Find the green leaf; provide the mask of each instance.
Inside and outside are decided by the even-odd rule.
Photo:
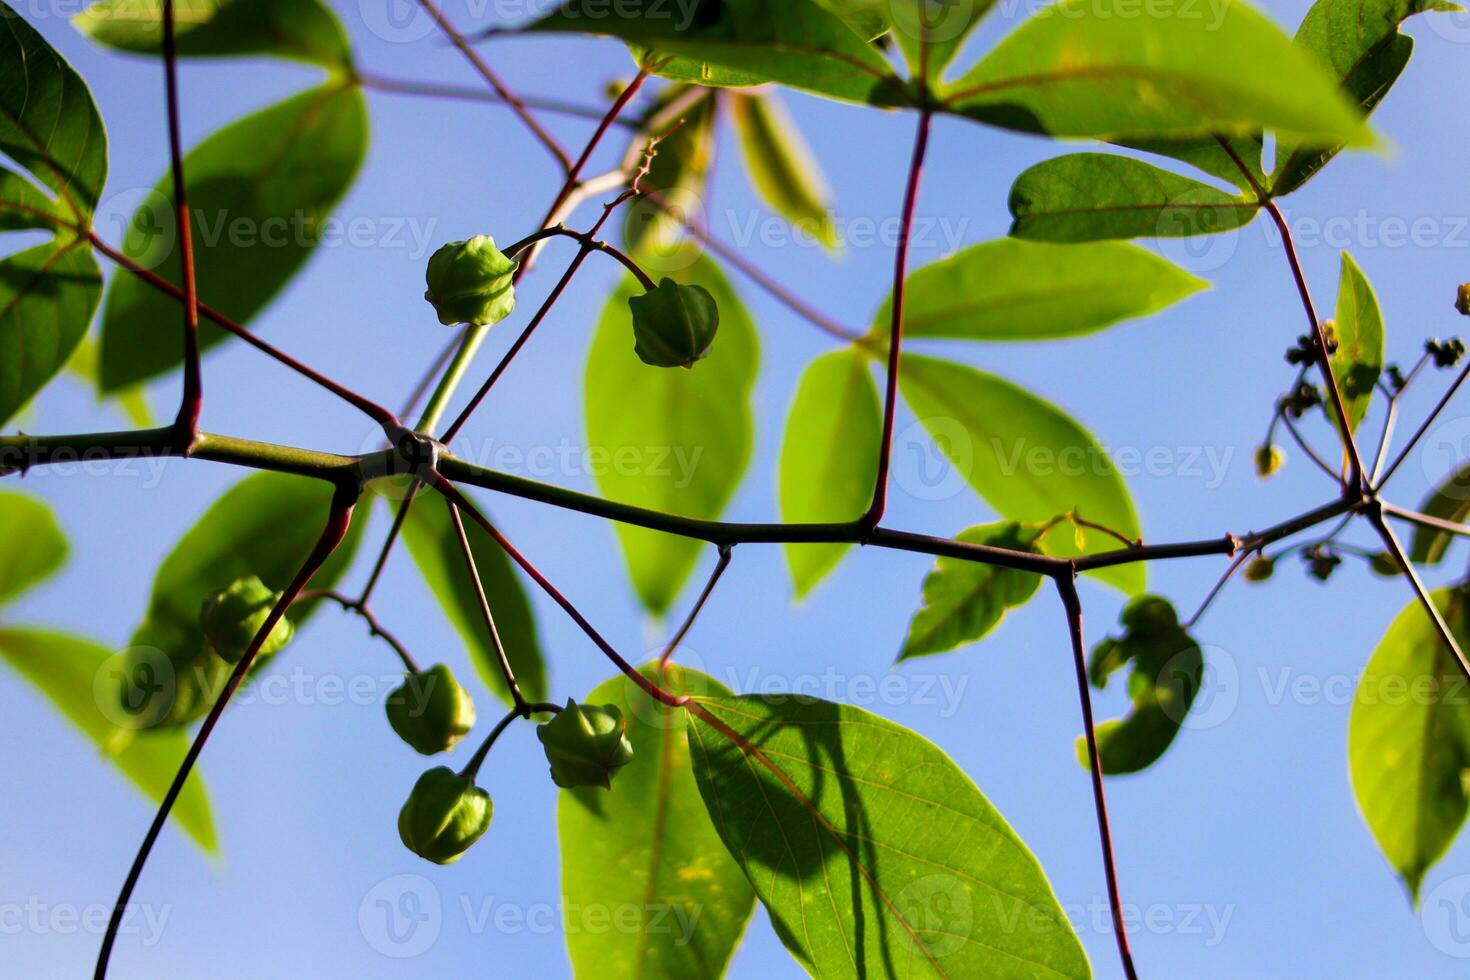
[[[813,361],[803,374],[786,425],[779,465],[779,491],[782,520],[788,523],[821,523],[854,520],[864,514],[873,497],[882,427],[882,405],[864,353],[854,347],[828,353]],[[784,548],[798,598],[805,595],[840,562],[850,544],[787,544]]]
[[[135,705],[140,727],[182,725],[206,713],[232,667],[211,651],[199,626],[200,606],[207,597],[242,577],[255,575],[273,590],[282,591],[299,571],[326,526],[333,489],[326,483],[292,475],[261,473],[243,479],[218,499],[176,545],[157,570],[148,609],[130,644],[141,661],[163,666],[161,654],[172,669],[173,679]],[[342,545],[310,582],[312,588],[331,588],[351,564],[366,518],[359,514]],[[319,604],[311,602],[294,604],[287,617],[299,629]],[[254,669],[258,671],[267,661],[261,658]]]
[[[1359,114],[1336,89],[1331,78],[1263,16],[1239,2],[1204,10],[1191,3],[1167,4],[1141,15],[1131,0],[1062,0],[1023,23],[965,76],[941,92],[949,108],[997,126],[1055,136],[1129,140],[1252,134],[1271,129],[1286,137],[1365,145],[1372,142]]]
[[[50,508],[39,500],[14,491],[0,490],[0,604],[13,600],[55,573],[65,562],[68,552],[68,542]]]
[[[36,180],[59,196],[59,212],[84,231],[100,197],[107,173],[107,143],[102,122],[87,86],[73,68],[8,4],[0,2],[0,64],[5,66],[0,84],[0,151],[35,176]]]
[[[1109,637],[1092,649],[1088,670],[1094,687],[1105,688],[1110,675],[1127,665],[1131,667],[1127,688],[1134,705],[1126,718],[1104,721],[1095,727],[1103,772],[1111,776],[1137,772],[1158,761],[1175,738],[1203,681],[1203,650],[1181,625],[1171,604],[1158,596],[1142,595],[1132,600],[1120,616],[1125,628],[1123,637]],[[1076,745],[1078,760],[1087,769],[1090,765],[1085,738],[1079,735]]]
[[[467,568],[459,540],[444,503],[433,494],[424,494],[416,501],[403,528],[404,539],[429,588],[464,641],[479,674],[490,689],[509,704],[513,704],[496,652],[488,636],[475,586]],[[521,581],[504,549],[477,524],[465,519],[464,526],[497,628],[519,685],[529,701],[545,700],[546,674],[532,608]]]
[[[187,154],[185,161],[201,300],[242,324],[261,311],[302,267],[322,235],[325,219],[347,191],[365,154],[368,116],[360,91],[354,86],[335,83],[293,97],[221,129]],[[103,321],[101,374],[102,391],[109,393],[166,372],[182,362],[178,302],[132,276],[118,276],[110,284]],[[167,176],[133,217],[122,251],[176,285],[180,278],[171,201],[171,180]],[[229,335],[207,322],[201,325],[200,347],[211,348]]]
[[[214,57],[218,56],[269,55],[311,62],[331,69],[350,67],[351,57],[346,34],[334,13],[318,0],[179,0],[176,13],[176,52],[181,56]],[[73,25],[97,43],[130,52],[156,54],[162,49],[162,6],[159,0],[102,0],[73,18]]]
[[[102,293],[101,273],[89,248],[81,239],[57,240],[13,254],[0,261],[0,426],[12,418],[65,366],[90,325]]]
[[[885,0],[811,0],[818,6],[836,15],[862,37],[869,40],[874,40],[889,32],[892,26],[889,3]]]
[[[773,94],[733,95],[729,100],[731,114],[751,180],[761,197],[799,231],[813,236],[830,250],[838,249],[839,239],[831,217],[829,195],[824,179],[808,146],[778,97]]]
[[[1091,976],[1086,956],[1034,856],[970,780],[942,751],[915,733],[862,710],[805,697],[777,696],[704,699],[692,706],[691,748],[700,792],[726,846],[744,870],[789,952],[814,976],[1015,978]]]
[[[893,23],[893,35],[913,74],[937,83],[946,68],[958,53],[967,37],[994,5],[994,0],[900,0],[894,3],[890,0],[889,7]]]
[[[0,657],[46,696],[66,718],[99,747],[110,761],[152,800],[161,802],[189,748],[190,736],[182,730],[135,734],[117,727],[100,706],[96,692],[106,684],[109,671],[122,669],[110,650],[87,640],[57,633],[15,629],[0,630]],[[196,771],[184,785],[171,814],[181,829],[206,852],[216,853],[218,846],[213,819],[202,776]],[[78,796],[56,802],[85,807],[85,779],[71,779]]]
[[[1470,514],[1470,462],[1466,462],[1439,484],[1418,508],[1420,512],[1436,518],[1462,524]],[[1437,564],[1442,560],[1455,537],[1451,532],[1415,525],[1410,557],[1414,563]]]
[[[663,201],[686,213],[699,213],[706,193],[708,176],[715,154],[715,125],[718,113],[718,103],[712,92],[702,96],[679,115],[669,115],[670,105],[681,101],[690,91],[690,86],[671,85],[642,120],[626,159],[639,159],[648,141],[645,133],[670,133],[658,143],[647,174],[641,179],[640,186],[656,192]],[[624,222],[624,241],[627,251],[634,252],[651,248],[660,252],[676,250],[685,237],[684,225],[659,207],[639,197],[629,203]]]
[[[1130,243],[1110,242],[1064,245],[1005,238],[972,246],[950,257],[912,272],[907,280],[904,328],[905,338],[936,337],[978,340],[1035,340],[1074,336],[1095,332],[1122,320],[1154,313],[1207,286],[1205,282],[1152,253]],[[875,316],[873,332],[886,337],[892,321],[891,296]]]
[[[1340,283],[1333,333],[1338,346],[1331,358],[1333,372],[1344,399],[1350,429],[1356,429],[1368,411],[1384,362],[1384,327],[1380,310],[1372,286],[1348,253],[1342,252]],[[1336,414],[1329,404],[1328,410],[1335,419]]]
[[[706,812],[691,769],[686,713],[660,704],[621,674],[596,688],[582,703],[618,706],[627,722],[627,737],[635,752],[631,761],[619,771],[611,789],[585,788],[561,792],[558,813],[567,939],[575,976],[683,980],[715,980],[721,976],[753,910],[754,897],[741,870],[729,856]],[[725,695],[729,692],[714,679],[674,665],[662,673],[651,665],[641,672],[669,692]],[[604,932],[590,928],[581,916],[595,909],[611,909],[615,922],[633,912],[639,917],[626,926]]]
[[[1125,139],[1113,141],[1120,145],[1163,156],[1186,163],[1205,173],[1218,178],[1246,192],[1249,199],[1256,199],[1256,187],[1264,187],[1268,182],[1263,169],[1264,142],[1260,133],[1226,138],[1213,136],[1188,139]]]
[[[1041,576],[1034,573],[941,556],[923,582],[924,606],[914,616],[898,660],[945,652],[983,638],[997,627],[1007,611],[1029,602],[1040,586]],[[957,536],[958,541],[1041,554],[1041,539],[1056,526],[1056,522],[1025,524],[1006,522],[968,528]]]
[[[756,328],[721,270],[703,257],[686,269],[666,273],[681,284],[698,283],[712,294],[720,311],[720,329],[709,356],[688,370],[650,368],[636,357],[627,299],[643,288],[629,276],[606,304],[587,357],[584,403],[589,452],[598,485],[606,498],[695,518],[716,519],[723,512],[747,468],[754,438],[751,398],[759,356]],[[661,615],[674,600],[698,560],[701,542],[621,524],[616,527],[636,591],[648,610]]]
[[[1345,96],[1367,116],[1386,95],[1409,61],[1413,48],[1413,39],[1399,32],[1399,24],[1416,13],[1460,11],[1464,8],[1444,0],[1319,0],[1309,10],[1295,38],[1296,46],[1314,54],[1338,81]],[[1302,185],[1341,149],[1340,144],[1302,143],[1291,140],[1277,143],[1272,189],[1276,196],[1288,194]]]
[[[1138,160],[1110,154],[1077,153],[1044,161],[1023,172],[1011,187],[1009,207],[1014,220],[1010,234],[1025,239],[1064,242],[1082,242],[1118,238],[1183,237],[1234,230],[1252,221],[1260,207],[1254,200],[1230,195],[1209,185],[1158,168]]]
[[[0,167],[0,230],[43,229],[55,231],[55,239],[0,260],[0,426],[12,419],[65,365],[90,324],[101,294],[101,277],[85,234],[106,180],[107,142],[103,125],[87,86],[73,68],[11,7],[0,2],[0,64],[5,66],[0,84],[0,151],[28,172],[35,183]],[[52,191],[57,199],[48,198],[36,185]]]
[[[1087,431],[1060,409],[1009,382],[961,364],[915,355],[903,356],[899,385],[904,398],[957,470],[982,497],[1006,519],[1035,523],[1075,511],[1083,518],[1134,540],[1139,536],[1137,517],[1123,481],[1106,452]],[[1048,536],[1044,551],[1063,558],[1115,549],[1121,544],[1106,533],[1079,527],[1077,534]],[[1145,575],[1143,565],[1135,563],[1099,570],[1097,577],[1131,594],[1143,590]]]
[[[711,86],[746,86],[775,82],[850,101],[888,105],[909,101],[896,74],[879,52],[840,18],[808,0],[709,0],[680,7],[665,0],[627,0],[610,6],[603,0],[568,0],[560,9],[532,25],[527,30],[588,33],[620,38],[633,46],[640,61],[664,77]]]
[[[1353,790],[1362,814],[1381,850],[1401,877],[1415,900],[1425,872],[1443,855],[1464,822],[1470,803],[1470,712],[1466,706],[1466,686],[1454,655],[1445,645],[1421,604],[1416,601],[1403,608],[1380,642],[1360,680],[1349,724],[1348,751]],[[1470,644],[1470,602],[1462,590],[1439,590],[1432,595],[1460,645]]]

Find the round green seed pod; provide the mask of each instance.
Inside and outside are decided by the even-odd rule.
[[[407,677],[404,683],[390,694],[385,707],[390,726],[406,743],[424,756],[450,750],[473,728],[476,718],[474,703],[470,695],[457,681],[448,667],[441,664]]]
[[[429,861],[443,865],[454,863],[488,830],[493,814],[493,803],[488,793],[476,786],[473,779],[461,776],[447,767],[436,767],[421,775],[400,812],[398,822],[400,837],[409,850]]]
[[[625,734],[626,724],[619,708],[612,705],[601,706],[581,705],[569,699],[567,706],[551,721],[538,727],[537,732],[550,765],[552,778],[556,785],[567,789],[586,786],[598,786],[610,789],[612,777],[633,758],[633,749]]]
[[[1274,560],[1264,556],[1258,556],[1246,564],[1244,571],[1244,577],[1248,582],[1259,583],[1271,579],[1274,573]]]
[[[500,252],[491,237],[482,235],[463,241],[449,243],[438,249],[430,259],[427,266],[425,299],[434,305],[439,321],[448,327],[463,324],[495,324],[514,311],[515,299],[512,277],[519,264]]]
[[[264,625],[281,594],[270,589],[257,577],[252,575],[238,579],[229,586],[207,598],[201,607],[199,624],[209,644],[221,658],[230,663],[237,663],[243,657],[255,636]],[[294,626],[283,616],[267,636],[258,653],[262,657],[276,653],[288,643],[294,634]]]
[[[1262,479],[1268,478],[1278,471],[1285,462],[1285,453],[1280,447],[1273,445],[1262,445],[1256,450],[1254,458],[1257,475]]]
[[[713,297],[703,286],[680,284],[665,277],[657,286],[641,295],[630,296],[628,303],[632,314],[636,354],[646,364],[657,367],[689,367],[708,355],[719,326],[719,310]]]

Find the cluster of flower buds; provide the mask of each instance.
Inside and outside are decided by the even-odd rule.
[[[1435,339],[1428,340],[1425,344],[1425,351],[1429,354],[1437,368],[1446,369],[1455,366],[1464,355],[1466,351],[1466,346],[1460,338],[1452,338],[1446,341]]]
[[[269,588],[257,576],[239,578],[227,587],[204,600],[200,613],[200,627],[210,647],[225,661],[232,664],[240,661],[268,619],[281,594]],[[283,615],[275,624],[257,652],[261,658],[272,655],[288,644],[294,633],[294,626]]]
[[[1342,558],[1333,551],[1330,544],[1324,542],[1312,546],[1302,551],[1302,558],[1310,575],[1322,582],[1327,582],[1335,571],[1342,563]]]
[[[1305,365],[1315,363],[1318,357],[1315,339],[1307,335],[1300,335],[1295,345],[1287,350],[1285,356],[1287,363],[1294,365]],[[1327,341],[1327,352],[1329,356],[1336,352],[1338,346],[1335,337],[1335,322],[1327,319],[1323,324],[1323,331]]]
[[[1314,384],[1304,381],[1299,383],[1292,393],[1284,397],[1281,402],[1281,408],[1295,419],[1301,419],[1306,412],[1315,407],[1322,404],[1322,393]]]

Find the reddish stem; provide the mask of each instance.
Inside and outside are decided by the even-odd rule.
[[[668,642],[659,659],[660,671],[667,667],[674,653],[681,644],[697,619],[731,561],[732,551],[731,546],[722,546],[719,550],[719,557],[717,563],[699,596],[680,627]]]
[[[1089,762],[1095,813],[1103,860],[1114,934],[1123,969],[1128,980],[1137,980],[1137,973],[1132,958],[1122,904],[1104,786],[1104,779],[1089,689],[1082,621],[1082,607],[1072,575],[1063,574],[1055,578],[1068,621]]]
[[[898,246],[895,257],[891,328],[889,342],[883,426],[872,502],[862,521],[864,527],[871,530],[878,526],[886,510],[888,476],[897,402],[903,318],[906,292],[907,267],[916,202],[931,129],[931,111],[925,107],[920,114],[904,198]]]
[[[419,0],[420,5],[431,17],[440,29],[503,101],[507,103],[532,133],[558,161],[564,171],[571,172],[570,159],[558,142],[546,131],[518,97],[505,86],[498,76],[469,44],[432,0]]]
[[[436,474],[433,487],[473,520],[503,548],[507,554],[552,600],[556,602],[618,669],[636,683],[651,696],[670,707],[682,707],[688,702],[688,698],[670,694],[645,677],[614,648],[558,589],[495,528],[451,482]]]
[[[192,442],[198,430],[203,398],[198,331],[199,310],[192,228],[184,172],[178,91],[174,0],[164,0],[162,8],[163,30],[163,50],[169,145],[183,283],[184,329],[184,377],[182,398],[175,424]]]
[[[302,375],[357,408],[384,428],[393,438],[402,426],[392,412],[352,390],[330,379],[271,345],[228,317],[201,301],[198,310],[208,319],[290,369]],[[180,288],[133,260],[104,241],[93,231],[88,231],[89,241],[98,252],[157,290],[182,301],[185,295]]]
[[[335,551],[347,534],[356,500],[356,492],[339,489],[333,500],[327,524],[320,538],[300,570],[272,609],[227,680],[223,689],[203,722],[168,789],[135,857],[116,902],[102,943],[94,974],[95,980],[104,980],[119,929],[138,881],[159,835],[200,754],[231,698],[245,678],[262,645],[310,580]]]
[[[497,657],[498,663],[517,711],[525,711],[526,701],[517,682],[489,603],[471,546],[459,510],[453,502],[446,499],[445,504],[450,516],[467,570],[473,583],[483,620]]]

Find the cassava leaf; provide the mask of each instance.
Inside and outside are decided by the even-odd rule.
[[[882,426],[882,405],[864,353],[851,347],[824,355],[808,366],[802,377],[788,419],[780,457],[779,490],[782,519],[790,524],[855,520],[865,512],[873,496]],[[806,594],[837,565],[851,545],[839,544],[788,544],[784,548],[798,598]]]
[[[942,751],[915,733],[855,707],[789,696],[716,698],[696,701],[690,731],[694,772],[706,806],[727,848],[744,870],[787,949],[812,976],[1031,978],[1091,976],[1086,956],[1034,856],[970,780]],[[1032,925],[1016,930],[1016,915]]]
[[[561,792],[558,813],[568,945],[576,977],[637,977],[646,980],[716,980],[721,977],[753,910],[754,897],[742,871],[727,852],[707,814],[691,769],[686,711],[663,706],[621,674],[596,688],[582,703],[617,706],[627,722],[627,737],[634,749],[633,759],[619,771],[611,789],[585,788]],[[663,671],[651,665],[641,672],[670,693],[725,696],[729,692],[714,679],[675,665]],[[604,932],[586,927],[581,917],[585,909],[611,908],[630,922],[629,927]]]

